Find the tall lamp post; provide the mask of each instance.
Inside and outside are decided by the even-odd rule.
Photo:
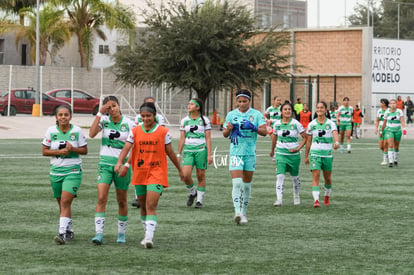
[[[32,116],[40,116],[41,112],[40,107],[40,95],[41,97],[40,90],[40,57],[39,59],[40,53],[40,20],[39,16],[40,8],[40,0],[37,0],[36,13],[36,71],[35,69],[36,77],[36,84],[35,88],[36,94],[35,101],[35,105],[33,105]]]

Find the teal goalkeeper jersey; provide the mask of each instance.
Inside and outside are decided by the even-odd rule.
[[[238,146],[231,143],[230,148],[230,155],[247,155],[256,155],[256,150],[257,132],[253,132],[250,130],[240,130],[243,137],[238,137]],[[266,123],[264,118],[262,114],[258,111],[254,109],[250,108],[247,112],[243,113],[237,109],[233,110],[227,114],[224,125],[225,129],[227,126],[227,122],[234,124],[238,124],[240,128],[240,126],[244,121],[248,120],[252,123],[258,127]]]

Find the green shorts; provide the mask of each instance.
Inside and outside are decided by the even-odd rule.
[[[380,135],[378,135],[378,139],[379,141],[383,140],[387,140],[386,136],[386,132],[384,129],[382,136]]]
[[[70,193],[74,195],[76,195],[81,183],[82,176],[82,172],[75,174],[70,174],[62,176],[50,175],[50,180],[52,187],[53,193],[53,197],[56,198],[60,198],[61,196],[62,191],[65,191]]]
[[[254,155],[243,156],[235,155],[231,155],[229,158],[229,170],[232,171],[236,170],[247,171],[255,171],[256,160],[256,156]]]
[[[288,172],[289,172],[291,176],[298,176],[299,174],[300,159],[300,155],[299,154],[295,155],[286,155],[276,154],[276,159],[275,157],[277,171],[276,174],[281,174],[285,175],[287,171]]]
[[[402,132],[401,130],[399,131],[386,131],[385,134],[383,132],[383,136],[385,136],[385,140],[387,140],[391,138],[392,138],[396,141],[400,141],[402,136]]]
[[[101,183],[105,183],[111,185],[113,181],[116,189],[124,190],[128,190],[129,185],[131,181],[131,174],[132,176],[131,168],[129,168],[127,173],[125,177],[119,177],[117,172],[116,174],[114,170],[115,166],[104,165],[100,165],[98,166],[97,179],[97,184]]]
[[[309,159],[310,163],[311,171],[314,170],[332,171],[333,157],[325,157],[313,156],[311,155]]]
[[[199,151],[187,151],[184,149],[183,151],[181,163],[182,166],[190,166],[194,167],[194,166],[198,169],[203,169],[203,170],[207,169],[207,155],[208,155],[206,146],[205,148]]]
[[[163,186],[159,184],[150,184],[148,185],[135,185],[135,191],[137,196],[144,195],[148,192],[146,191],[152,191],[161,194],[163,190],[164,186]]]
[[[340,124],[339,126],[339,130],[341,131],[352,130],[352,125],[350,124]]]

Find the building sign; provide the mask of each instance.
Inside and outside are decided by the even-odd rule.
[[[414,41],[400,40],[393,40],[373,39],[372,52],[372,72],[371,76],[372,84],[372,93],[407,93],[414,92],[413,78],[414,72]]]

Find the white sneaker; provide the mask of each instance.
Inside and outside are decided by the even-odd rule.
[[[381,162],[381,165],[384,166],[388,164],[388,162],[384,160],[384,161]]]
[[[238,214],[234,216],[234,222],[239,225],[240,225],[241,220],[241,216],[242,215]]]
[[[298,196],[294,196],[294,205],[300,205],[301,201],[300,200],[299,194]]]
[[[247,216],[244,214],[242,214],[241,217],[240,224],[247,224],[248,220],[247,221]]]
[[[273,204],[275,207],[282,206],[282,200],[276,200]]]

